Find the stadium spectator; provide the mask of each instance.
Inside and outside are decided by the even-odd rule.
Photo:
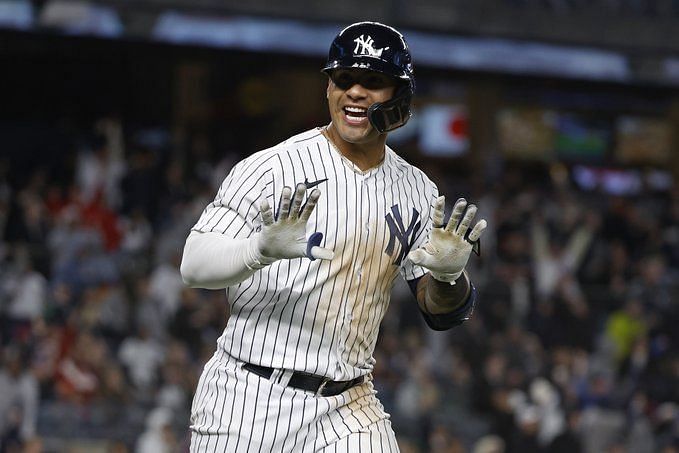
[[[25,354],[17,347],[6,347],[1,358],[3,366],[0,370],[0,451],[9,451],[13,448],[18,449],[23,443],[32,440],[37,434],[37,421],[39,405],[39,388],[36,380],[26,362]]]

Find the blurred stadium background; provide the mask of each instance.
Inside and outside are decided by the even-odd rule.
[[[675,0],[419,0],[246,2],[229,0],[0,0],[0,451],[5,452],[187,452],[189,405],[201,367],[211,354],[229,313],[222,292],[185,289],[177,269],[186,233],[235,161],[303,130],[327,123],[323,77],[319,72],[332,37],[342,27],[357,20],[379,20],[400,28],[411,42],[419,87],[413,120],[389,140],[405,158],[426,170],[450,199],[461,193],[476,201],[490,226],[471,272],[482,297],[472,320],[451,332],[435,333],[425,327],[405,286],[396,288],[376,352],[375,380],[404,452],[679,452],[679,141],[679,3]]]

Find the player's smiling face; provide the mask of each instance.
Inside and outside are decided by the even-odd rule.
[[[333,126],[337,131],[342,139],[350,143],[365,144],[378,138],[379,132],[373,128],[367,117],[367,109],[376,102],[385,102],[393,97],[397,82],[390,76],[377,72],[359,69],[336,69],[331,74],[327,90],[327,95],[330,114]]]

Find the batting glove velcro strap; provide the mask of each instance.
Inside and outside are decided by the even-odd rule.
[[[427,269],[434,279],[452,284],[460,277],[467,263],[473,249],[488,223],[483,219],[477,222],[470,232],[469,228],[477,212],[477,206],[468,203],[464,198],[457,199],[448,223],[444,224],[445,197],[440,195],[435,202],[433,214],[433,226],[429,241],[422,247],[410,252],[408,256],[413,263]]]
[[[309,195],[306,203],[302,207],[302,202],[307,190],[305,184],[297,184],[293,197],[292,189],[286,186],[282,190],[277,219],[275,217],[266,197],[260,202],[260,210],[263,223],[261,232],[257,236],[256,247],[251,257],[255,267],[267,265],[278,259],[291,259],[303,257],[313,259],[331,260],[334,256],[334,251],[319,246],[323,237],[321,233],[314,233],[307,241],[306,234],[306,226],[321,194],[320,189],[314,189]]]

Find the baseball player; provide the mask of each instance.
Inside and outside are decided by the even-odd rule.
[[[191,412],[191,452],[320,452],[399,451],[389,419],[377,397],[372,383],[373,353],[381,321],[389,305],[390,291],[398,273],[409,282],[425,320],[434,329],[445,330],[468,319],[477,297],[464,268],[487,223],[483,219],[471,226],[477,207],[459,198],[448,221],[444,222],[444,198],[422,171],[410,165],[386,145],[386,133],[407,123],[415,82],[410,52],[402,35],[391,27],[373,22],[360,22],[343,29],[333,41],[324,71],[329,77],[327,95],[331,124],[301,133],[273,147],[254,154],[235,165],[187,238],[180,270],[188,286],[226,290],[231,314],[214,356],[206,364],[196,390]]]

